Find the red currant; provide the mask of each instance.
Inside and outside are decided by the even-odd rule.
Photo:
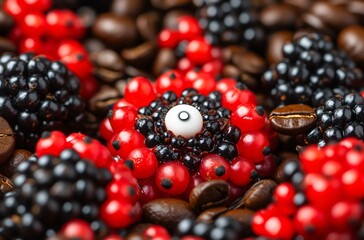
[[[46,16],[46,21],[48,25],[48,29],[47,34],[54,38],[81,38],[84,34],[85,28],[81,20],[73,11],[69,10],[53,10],[48,12]]]
[[[123,130],[116,134],[110,141],[108,147],[109,150],[113,156],[117,156],[124,160],[127,159],[127,158],[131,151],[137,148],[141,148],[145,147],[144,140],[144,136],[137,131],[133,129],[128,129],[130,130]]]
[[[109,116],[109,120],[112,128],[114,132],[119,132],[122,130],[133,129],[135,124],[135,121],[138,116],[136,109],[128,106],[126,106],[113,110]]]
[[[153,151],[147,148],[138,148],[131,151],[127,158],[127,161],[131,161],[132,165],[132,172],[135,178],[142,179],[148,178],[154,175],[157,169],[158,165],[158,161]]]
[[[216,85],[216,90],[222,92],[220,93],[224,94],[228,91],[236,88],[236,85],[237,81],[231,78],[223,78],[219,80]],[[238,88],[237,90],[239,90]]]
[[[231,113],[231,120],[232,124],[238,126],[242,132],[247,132],[251,131],[260,130],[265,124],[266,115],[263,107],[254,105],[255,104],[243,104],[245,105],[241,105]]]
[[[357,227],[361,222],[363,218],[363,209],[360,203],[359,202],[347,201],[340,201],[342,202],[337,202],[331,209],[330,215],[332,227],[333,225],[336,230],[344,230],[353,229]]]
[[[100,124],[99,134],[104,140],[109,141],[115,134],[111,126],[110,122],[108,118],[105,118]]]
[[[310,173],[321,173],[322,167],[325,162],[326,162],[325,153],[320,149],[316,146],[312,145],[313,146],[310,146],[302,153],[300,157],[303,168],[305,172]]]
[[[152,85],[149,80],[143,77],[135,77],[127,84],[124,95],[125,100],[130,103],[137,107],[147,106],[150,102],[154,100],[156,96],[156,94]]]
[[[211,46],[205,39],[201,38],[202,39],[195,39],[189,42],[186,48],[186,55],[193,63],[198,64],[203,64],[212,60],[211,52],[212,48]]]
[[[167,240],[171,239],[171,237],[167,230],[164,227],[156,225],[152,225],[145,230],[143,234],[147,239],[162,240]]]
[[[171,70],[164,73],[158,77],[155,84],[155,88],[157,93],[162,94],[167,91],[172,91],[176,93],[179,96],[183,88],[183,77],[178,71],[174,70]]]
[[[239,186],[243,186],[247,184],[252,180],[251,175],[252,173],[255,169],[254,164],[250,161],[240,156],[238,156],[231,162],[230,167],[230,180],[235,184]]]
[[[218,87],[222,87],[224,92],[222,96],[222,105],[227,108],[233,111],[234,111],[241,105],[251,104],[256,105],[256,97],[254,93],[248,90],[241,90],[237,88],[229,86],[229,85],[233,83],[230,82],[230,83],[225,80],[226,83],[223,82],[224,85]]]
[[[50,0],[17,0],[18,3],[20,7],[27,10],[28,11],[38,11],[43,12],[47,10],[51,7],[52,3],[52,1]]]
[[[253,131],[255,132],[244,133],[246,134],[243,133],[237,145],[238,151],[241,156],[254,162],[258,162],[262,161],[265,157],[267,155],[270,153],[270,149],[269,142],[266,135],[263,133],[259,131]]]
[[[83,220],[78,219],[74,219],[64,224],[60,232],[64,237],[69,238],[76,238],[82,240],[93,240],[95,239],[93,231],[91,228],[89,223]]]
[[[140,195],[138,186],[129,180],[125,179],[120,179],[118,180],[114,180],[110,182],[106,188],[108,198],[111,199],[122,199],[127,201],[131,203],[131,204],[135,204],[138,201],[139,193]]]
[[[288,183],[282,183],[278,185],[274,191],[273,197],[275,200],[277,208],[279,208],[282,213],[288,216],[294,214],[296,210],[296,207],[294,203],[294,197],[296,193],[294,188],[292,184]]]
[[[177,47],[178,44],[180,39],[179,38],[179,33],[176,31],[168,29],[165,29],[161,31],[158,36],[158,43],[161,48],[173,48]]]
[[[203,180],[206,181],[214,179],[219,179],[226,180],[229,178],[230,174],[230,167],[228,162],[222,157],[216,154],[210,154],[206,156],[205,156],[201,161],[198,172]]]
[[[197,20],[197,19],[192,16],[182,16],[178,18],[178,30],[180,37],[181,40],[192,40],[196,38],[197,37],[202,36],[202,29],[201,29]]]
[[[172,195],[178,195],[184,192],[187,188],[189,184],[190,178],[190,174],[188,170],[185,166],[178,162],[168,162],[163,164],[157,169],[156,176],[156,184],[159,189],[163,192]]]
[[[29,13],[25,15],[20,23],[20,28],[21,28],[24,35],[29,36],[39,37],[43,36],[46,30],[46,24],[45,17],[42,13],[38,12],[32,12],[34,13]]]
[[[140,187],[141,191],[141,195],[139,199],[139,202],[143,205],[153,200],[157,199],[161,197],[161,193],[158,187],[156,186],[155,177],[152,177],[148,179],[140,179],[139,182]]]
[[[55,156],[59,156],[59,155],[63,150],[69,146],[66,140],[66,137],[62,132],[58,131],[54,131],[50,132],[43,132],[42,136],[41,137],[38,141],[35,148],[35,152],[38,157],[49,154]]]
[[[323,234],[326,230],[328,226],[327,223],[328,223],[323,212],[319,209],[309,205],[307,205],[298,209],[294,219],[295,228],[298,233],[308,238],[313,237],[317,237]]]

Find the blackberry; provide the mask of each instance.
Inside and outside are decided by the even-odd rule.
[[[158,160],[162,163],[170,161],[178,160],[191,170],[195,170],[203,157],[210,153],[216,153],[230,161],[238,155],[236,144],[239,139],[241,134],[240,129],[230,124],[230,111],[221,106],[221,93],[215,92],[206,96],[200,94],[194,89],[185,89],[182,93],[179,99],[174,92],[168,91],[150,103],[148,107],[143,107],[139,109],[139,118],[136,120],[135,129],[146,137],[145,142],[146,146],[153,149]],[[179,105],[188,105],[197,109],[203,120],[202,130],[190,137],[176,136],[170,131],[166,127],[165,119],[168,112],[174,107]],[[181,111],[178,116],[182,114],[187,114],[186,117],[190,117],[189,112]],[[190,123],[189,128],[195,124]],[[151,111],[144,111],[148,109]]]
[[[221,45],[240,44],[242,43],[248,47],[257,49],[263,42],[265,38],[264,30],[259,21],[259,17],[253,8],[250,1],[246,0],[213,0],[215,1],[207,0],[193,0],[194,3],[197,8],[197,17],[199,20],[200,25],[204,31],[206,39],[214,45]]]
[[[316,33],[311,33],[300,36],[292,42],[284,45],[283,50],[284,59],[279,62],[269,70],[265,72],[262,78],[262,83],[268,88],[275,104],[275,106],[279,106],[296,103],[301,103],[316,107],[324,103],[327,99],[336,95],[342,95],[347,93],[351,90],[362,87],[363,72],[356,67],[354,62],[346,56],[344,52],[334,48],[334,43],[326,36]]]
[[[307,144],[317,144],[320,146],[324,146],[332,141],[336,142],[346,137],[355,137],[360,139],[364,139],[364,98],[358,93],[352,92],[341,96],[342,95],[337,95],[328,99],[322,106],[316,108],[317,122],[317,126],[310,131],[306,137]]]
[[[14,191],[6,193],[4,197],[0,202],[0,235],[7,239],[44,239],[48,233],[56,233],[68,220],[76,218],[84,219],[94,225],[96,232],[105,227],[98,217],[99,208],[106,198],[105,186],[111,179],[111,173],[104,169],[99,169],[90,161],[85,159],[81,159],[75,151],[70,149],[66,149],[61,152],[59,157],[49,155],[45,155],[39,158],[33,156],[23,162],[18,166],[13,180],[15,187]]]
[[[41,56],[35,56],[32,54],[22,54],[18,57],[9,54],[5,54],[0,57],[0,73],[2,77],[0,81],[0,116],[4,117],[12,126],[16,134],[16,141],[19,148],[33,149],[37,140],[43,131],[60,130],[67,132],[77,130],[77,126],[84,118],[83,112],[85,105],[79,94],[80,86],[79,79],[64,66],[61,62],[53,61]]]

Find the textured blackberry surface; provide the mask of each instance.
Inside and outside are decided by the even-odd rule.
[[[33,156],[19,165],[13,178],[13,182],[15,186],[15,190],[6,194],[0,202],[0,235],[5,239],[43,239],[56,233],[64,223],[71,219],[79,218],[89,221],[95,228],[106,227],[104,223],[98,218],[99,208],[102,203],[106,198],[105,186],[112,178],[111,173],[104,169],[98,169],[92,162],[85,159],[81,159],[75,151],[66,148],[58,157],[47,155],[38,158]],[[98,229],[94,229],[96,233]]]
[[[346,137],[352,136],[360,139],[364,139],[364,98],[358,93],[349,93],[342,96],[338,95],[330,98],[321,106],[316,109],[317,121],[317,126],[308,133],[306,137],[307,143],[311,144],[315,143],[322,147],[332,141],[336,142]]]
[[[44,57],[40,57],[29,54],[21,54],[19,57],[8,54],[0,56],[0,116],[4,117],[11,125],[15,132],[17,144],[19,148],[33,149],[36,142],[43,131],[56,130],[61,130],[65,132],[69,132],[77,129],[77,125],[83,120],[84,116],[83,110],[85,105],[79,94],[80,84],[79,79],[72,73],[61,63],[56,61],[54,62]]]
[[[262,78],[262,82],[269,91],[276,107],[289,104],[297,103],[301,103],[316,107],[321,105],[329,98],[335,95],[343,95],[351,90],[357,90],[362,87],[363,74],[361,70],[355,67],[355,63],[346,56],[344,52],[334,48],[334,44],[328,37],[315,33],[310,34],[306,34],[283,46],[284,59],[278,63],[269,70],[265,72]]]
[[[240,129],[230,124],[230,110],[222,107],[221,100],[221,93],[217,92],[213,92],[206,96],[200,94],[194,89],[185,89],[182,93],[179,99],[174,92],[169,91],[161,95],[161,97],[151,102],[149,106],[140,108],[139,111],[139,117],[136,122],[135,128],[146,137],[145,143],[147,147],[154,149],[157,159],[162,163],[167,161],[180,160],[191,170],[197,168],[202,158],[209,153],[215,153],[220,155],[226,159],[231,160],[238,155],[236,146],[241,134]],[[173,107],[181,104],[187,104],[196,108],[202,115],[204,121],[202,131],[195,136],[187,139],[180,136],[174,136],[172,132],[167,131],[164,122],[165,117],[168,111]]]
[[[200,25],[204,31],[206,39],[215,45],[242,44],[248,47],[257,48],[263,43],[265,36],[263,28],[259,23],[258,16],[254,11],[249,0],[194,0],[194,3],[197,8],[197,17],[199,20]]]

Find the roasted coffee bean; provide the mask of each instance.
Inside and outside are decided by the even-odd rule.
[[[161,28],[161,17],[159,13],[158,15],[158,12],[153,11],[149,11],[147,12],[139,15],[137,19],[136,18],[136,23],[138,30],[140,34],[144,39],[145,40],[151,42],[156,42],[158,34]]]
[[[143,206],[143,218],[144,222],[149,223],[158,224],[163,226],[170,230],[174,229],[178,223],[180,221],[185,218],[194,218],[195,216],[189,203],[185,201],[179,199],[169,198],[162,198],[154,200],[147,203]]]
[[[13,188],[13,184],[10,179],[5,176],[4,176],[0,174],[0,191],[1,193],[5,193],[11,191]]]
[[[316,114],[314,109],[309,106],[302,104],[291,104],[293,105],[288,105],[274,109],[270,114],[269,117],[270,122],[273,129],[280,133],[290,135],[295,135],[302,134],[313,127],[316,123]]]
[[[233,54],[232,59],[232,63],[236,66],[243,72],[251,74],[262,74],[266,67],[266,64],[263,58],[262,58],[253,52],[249,51],[245,51],[245,52],[238,54]]]
[[[193,1],[191,0],[151,0],[151,4],[152,3],[154,7],[161,9],[167,10],[168,9],[180,7],[184,6],[191,3]]]
[[[148,68],[152,63],[154,59],[155,54],[157,50],[157,45],[151,42],[145,42],[145,43],[130,49],[124,49],[121,53],[122,58],[129,64],[130,64],[137,67],[144,68]]]
[[[227,202],[229,198],[228,189],[228,185],[225,181],[219,180],[212,180],[210,181],[204,182],[196,186],[191,192],[189,197],[189,201],[191,206],[196,212],[200,212],[206,209],[214,207],[218,207],[223,205]]]
[[[99,16],[96,21],[92,29],[94,36],[98,38],[104,42],[108,46],[117,50],[127,47],[131,47],[135,45],[135,44],[138,39],[138,33],[135,21],[128,17],[124,16],[120,16],[110,13],[104,13]]]
[[[0,12],[0,34],[3,36],[5,36],[9,31],[12,27],[14,23],[14,22],[11,16],[9,16],[1,7]]]
[[[15,146],[15,140],[14,133],[11,127],[7,121],[2,117],[0,117],[0,165],[4,164],[9,158],[13,152],[13,150]]]
[[[222,74],[223,74],[224,77],[232,78],[234,79],[238,79],[241,73],[239,69],[235,66],[231,64],[228,64],[224,65]]]
[[[267,46],[267,50],[266,55],[268,60],[270,64],[275,64],[279,62],[279,61],[283,59],[283,55],[282,48],[285,43],[292,41],[293,37],[293,33],[289,31],[278,31],[280,32],[276,32],[271,35],[270,35]]]
[[[26,150],[22,149],[15,149],[12,154],[6,162],[0,166],[0,174],[1,174],[9,178],[12,178],[18,165],[22,162],[28,159],[28,158],[32,153]]]
[[[247,51],[249,51],[245,48],[240,46],[233,45],[232,45],[225,47],[223,50],[223,54],[224,62],[226,63],[230,63],[235,55],[239,55],[243,54]]]
[[[214,208],[210,208],[206,210],[205,210],[199,214],[196,220],[199,221],[208,222],[212,222],[219,216],[228,210],[226,207],[218,207]]]
[[[254,184],[245,194],[243,198],[244,206],[249,209],[255,211],[264,208],[268,205],[272,198],[272,195],[274,190],[277,185],[273,180],[268,179],[264,179]]]
[[[120,93],[114,88],[104,85],[89,101],[89,106],[91,111],[101,116],[105,116],[111,108],[113,104],[117,102],[121,97]]]
[[[241,225],[240,227],[243,234],[244,235],[240,237],[248,237],[252,235],[254,233],[253,232],[251,228],[252,219],[253,221],[254,212],[248,209],[237,209],[229,211],[228,211],[222,214],[221,216],[225,217],[229,217],[238,221]]]
[[[350,56],[353,60],[357,62],[362,66],[364,66],[364,27],[357,25],[353,25],[355,26],[350,26],[342,30],[338,37],[338,46]]]
[[[172,49],[164,48],[165,49],[160,49],[157,54],[153,65],[152,71],[154,76],[158,76],[163,73],[163,72],[172,68],[175,66],[177,60],[173,50]]]
[[[2,37],[0,37],[0,54],[2,54],[8,52],[16,52],[17,50],[17,48],[15,44],[6,38]]]
[[[110,7],[111,12],[112,12],[117,15],[122,16],[135,17],[139,15],[143,10],[145,6],[146,5],[144,0],[113,0]]]
[[[114,51],[110,49],[106,49],[99,51],[95,52],[90,55],[90,58],[95,67],[95,75],[101,80],[109,83],[114,82],[122,77],[124,73],[125,65],[125,64],[119,55]]]
[[[89,54],[94,53],[95,53],[104,49],[106,49],[106,47],[104,43],[98,39],[96,38],[89,38],[85,40],[84,45],[85,48]]]
[[[268,6],[261,12],[260,16],[260,20],[263,25],[268,28],[273,29],[282,29],[293,28],[297,19],[297,15],[296,8],[292,6],[287,4],[282,3],[280,4],[273,4]]]

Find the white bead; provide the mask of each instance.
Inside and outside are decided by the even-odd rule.
[[[180,104],[182,105],[177,105],[170,109],[167,113],[165,119],[165,124],[166,128],[170,131],[176,136],[181,136],[187,138],[193,137],[202,130],[203,126],[203,118],[201,114],[197,109],[190,105],[184,104]]]

